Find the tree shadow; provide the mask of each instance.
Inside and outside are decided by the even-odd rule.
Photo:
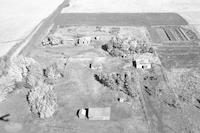
[[[109,50],[108,49],[107,45],[105,44],[104,46],[103,44],[101,48],[105,51]]]
[[[9,119],[5,117],[9,117],[10,115],[11,114],[6,114],[0,117],[0,121],[8,122],[9,120]]]

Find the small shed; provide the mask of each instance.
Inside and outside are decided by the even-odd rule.
[[[89,64],[89,68],[93,69],[94,70],[102,70],[103,69],[103,65],[101,63],[97,62],[93,62]]]

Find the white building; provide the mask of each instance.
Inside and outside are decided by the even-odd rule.
[[[143,55],[138,55],[134,58],[135,60],[133,62],[133,66],[135,66],[137,68],[146,69],[150,69],[151,68],[152,60],[152,56],[148,54],[141,54]]]
[[[86,46],[90,45],[90,44],[92,40],[92,38],[90,37],[80,37],[82,38],[78,38],[76,41],[75,45],[80,46]]]
[[[136,68],[149,69],[151,68],[151,64],[148,59],[136,59]]]

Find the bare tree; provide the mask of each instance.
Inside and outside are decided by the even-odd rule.
[[[128,95],[128,96],[135,97],[136,95],[136,91],[132,83],[132,78],[134,77],[131,77],[131,73],[127,72],[113,73],[110,74],[102,72],[95,75],[97,81],[99,81],[99,82],[113,90],[120,91],[121,91]]]

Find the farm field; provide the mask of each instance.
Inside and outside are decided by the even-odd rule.
[[[188,20],[191,14],[185,17],[176,12],[183,10],[190,11],[191,5],[185,1],[180,2],[176,2],[164,0],[160,1],[155,5],[145,0],[140,1],[147,6],[155,7],[155,12],[148,13],[150,9],[138,8],[142,6],[139,1],[135,1],[138,5],[126,0],[122,6],[120,0],[109,10],[107,4],[103,9],[100,5],[106,0],[98,1],[99,6],[95,6],[91,0],[74,0],[67,9],[68,1],[64,1],[50,16],[46,18],[22,44],[15,45],[13,49],[9,51],[9,55],[0,58],[0,128],[2,133],[63,133],[67,132],[74,133],[172,133],[200,133],[200,89],[200,36],[197,21],[191,24]],[[121,5],[121,12],[115,13],[119,6]],[[194,1],[194,7],[200,4],[198,1]],[[164,12],[168,9],[172,13]],[[103,10],[110,13],[100,12]],[[165,11],[160,13],[156,10]],[[130,13],[133,11],[138,13]]]
[[[57,105],[56,110],[50,118],[41,119],[36,113],[29,109],[30,105],[25,98],[30,88],[21,87],[11,95],[8,98],[1,106],[1,114],[9,112],[10,116],[9,123],[2,123],[2,128],[4,132],[11,132],[15,130],[22,132],[35,132],[35,131],[44,133],[49,132],[73,132],[77,133],[84,132],[97,132],[102,133],[113,132],[126,133],[133,132],[137,133],[156,132],[164,132],[168,133],[175,132],[199,131],[198,126],[199,121],[194,118],[199,116],[198,102],[192,102],[190,98],[181,93],[180,87],[174,92],[173,90],[182,85],[181,77],[189,73],[198,74],[198,64],[193,63],[198,60],[199,55],[198,44],[192,46],[188,46],[188,41],[181,45],[177,42],[156,44],[152,41],[151,36],[146,27],[142,26],[68,26],[61,25],[52,28],[39,40],[23,50],[20,55],[27,58],[26,60],[34,59],[40,66],[43,70],[51,66],[55,69],[55,73],[62,75],[50,78],[46,77],[45,84],[53,84],[53,91],[57,98],[56,101]],[[77,112],[80,108],[111,107],[110,121],[99,121],[83,120],[77,117]],[[124,54],[115,54],[107,49],[110,48],[109,43],[113,39],[118,39],[112,41],[122,41],[123,44],[133,46],[132,54],[126,53],[125,47]],[[150,69],[138,68],[131,62],[136,58],[143,55],[150,56],[153,63]],[[110,75],[116,75],[121,76],[126,75],[130,78],[124,81],[123,78],[115,83],[111,82]],[[182,99],[177,99],[176,96],[177,94],[189,99],[186,104]],[[142,46],[144,49],[154,48],[156,53],[148,51],[141,53]],[[190,127],[186,123],[182,123],[183,118],[185,122],[190,119]],[[126,81],[129,88],[120,85]],[[105,77],[105,83],[101,76],[108,75],[108,79]],[[31,74],[34,69],[30,69],[27,74]],[[17,102],[21,103],[17,107],[13,107]],[[121,103],[118,98],[126,100]],[[197,40],[189,41],[192,45],[193,41],[199,41]],[[190,83],[196,82],[197,78]],[[164,57],[169,57],[167,61]],[[171,79],[175,79],[177,84]],[[191,116],[184,117],[187,114]],[[41,78],[38,74],[34,75],[37,76]],[[16,110],[22,109],[20,112]],[[187,128],[183,128],[187,125]]]

